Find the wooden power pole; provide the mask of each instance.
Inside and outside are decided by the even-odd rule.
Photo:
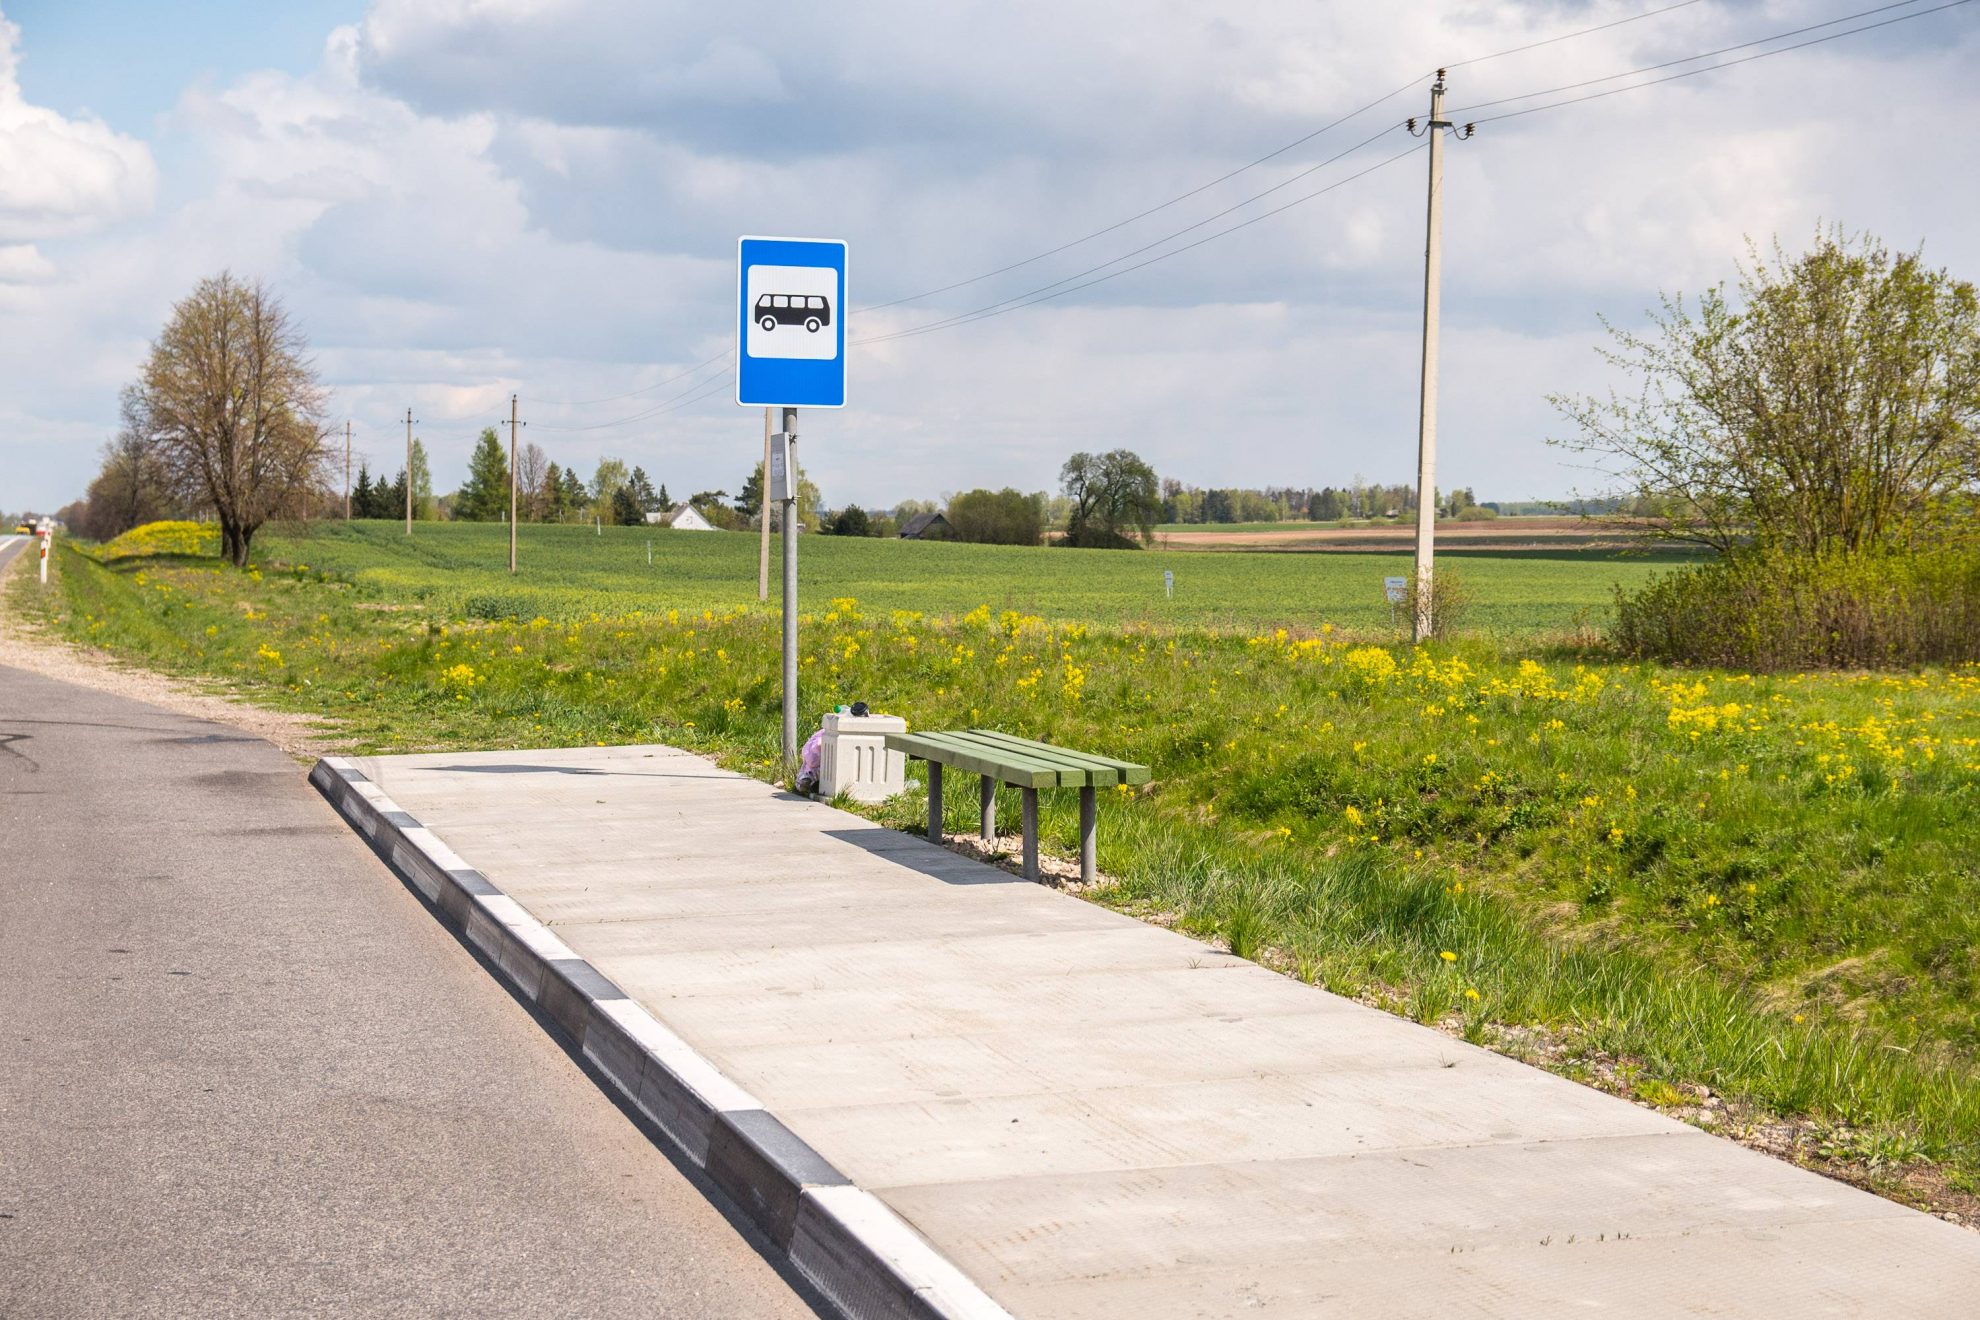
[[[517,442],[518,420],[518,396],[512,392],[512,405],[510,422],[511,436],[511,446],[509,460],[510,481],[509,534],[509,570],[513,575],[517,570],[517,544],[518,488],[519,483]]]
[[[1432,88],[1429,118],[1422,131],[1428,138],[1428,187],[1419,424],[1418,503],[1415,547],[1412,637],[1418,644],[1428,639],[1433,633],[1433,578],[1436,489],[1436,427],[1440,305],[1442,149],[1444,131],[1454,126],[1444,116],[1445,70],[1439,68]],[[1459,139],[1471,137],[1473,126],[1466,123]],[[1408,121],[1409,132],[1417,133],[1417,120]]]
[[[414,481],[412,466],[412,430],[414,422],[410,406],[406,413],[406,453],[404,473],[405,485],[405,535],[410,536],[412,532],[413,491]]]

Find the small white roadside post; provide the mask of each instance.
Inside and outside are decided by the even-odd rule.
[[[52,538],[52,528],[45,525],[39,529],[39,578],[41,586],[45,587],[48,580],[48,568]]]
[[[1165,570],[1163,575],[1165,588],[1165,597],[1173,599],[1174,573],[1170,570]]]

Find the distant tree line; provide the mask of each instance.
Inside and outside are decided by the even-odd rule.
[[[1298,521],[1334,522],[1414,517],[1418,505],[1414,485],[1370,483],[1358,476],[1343,487],[1270,486],[1262,488],[1198,488],[1170,478],[1162,483],[1162,522],[1172,524],[1229,524]],[[1470,487],[1438,494],[1439,517],[1461,520],[1497,517],[1499,508],[1479,502]]]

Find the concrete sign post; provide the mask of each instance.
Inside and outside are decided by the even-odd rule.
[[[764,492],[765,501],[778,500],[783,523],[782,658],[783,683],[782,748],[786,779],[794,783],[798,771],[797,556],[798,517],[796,468],[797,410],[801,407],[839,408],[845,405],[847,249],[842,240],[742,237],[738,245],[737,401],[740,406],[782,409],[782,432],[771,437],[770,488]]]

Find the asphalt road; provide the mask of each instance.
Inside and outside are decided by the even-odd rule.
[[[0,666],[0,1316],[548,1315],[772,1318],[816,1314],[793,1280],[764,1258],[752,1233],[712,1202],[698,1175],[673,1163],[307,787],[302,769],[266,743],[228,728]]]

